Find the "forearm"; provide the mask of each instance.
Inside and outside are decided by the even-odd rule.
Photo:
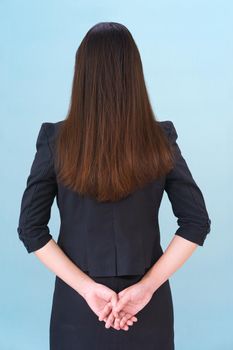
[[[146,284],[153,294],[175,271],[177,271],[191,255],[198,245],[175,234],[174,236],[164,253],[160,258],[147,272],[140,281],[140,283]]]
[[[91,284],[96,282],[92,279],[73,263],[52,238],[46,245],[39,249],[34,252],[36,256],[40,259],[42,263],[52,271],[60,278],[70,286],[76,291],[83,297]]]

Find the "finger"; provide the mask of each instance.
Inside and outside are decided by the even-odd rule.
[[[123,317],[120,322],[120,327],[124,327],[127,322],[131,317],[132,315],[128,313],[126,313]]]
[[[120,324],[120,326],[122,330],[126,330],[126,332],[129,328],[130,327],[126,324],[123,325],[125,326],[121,326]]]
[[[127,320],[125,322],[122,326],[121,321],[126,314],[125,312],[121,311],[120,314],[120,318],[118,319],[119,321],[119,325],[120,329],[127,330],[130,328],[127,326],[131,326],[133,325],[133,321],[130,318]]]
[[[115,328],[115,318],[113,313],[111,309],[111,311],[110,313],[105,319],[105,327],[107,328],[111,327]],[[119,319],[118,323],[119,325],[120,321]],[[118,325],[117,328],[118,330]]]
[[[120,318],[115,318],[113,314],[112,312],[112,314],[113,320],[111,326],[116,329],[118,330],[122,329],[120,327]],[[105,321],[106,323],[108,319],[108,318],[106,316]]]
[[[128,326],[129,324],[130,326],[134,324],[136,322],[137,322],[138,319],[134,316],[131,316],[131,318],[127,320],[129,321],[126,322]]]
[[[128,319],[126,323],[127,325],[132,326],[134,322],[130,319]]]
[[[133,322],[133,323],[137,322],[138,319],[134,316],[131,315],[131,316],[128,321]]]
[[[121,311],[119,314],[120,318],[115,318],[111,316],[112,317],[105,317],[104,320],[106,322],[108,321],[107,327],[105,328],[109,328],[109,324],[111,321],[111,327],[117,330],[124,329],[122,330],[127,330],[130,328],[127,326],[132,326],[135,321],[136,323],[137,319],[136,317],[129,314],[124,313],[126,312]],[[122,323],[120,326],[120,323],[124,316],[126,316],[124,320],[124,326]]]
[[[115,318],[114,327],[115,328],[116,326],[118,330],[120,328],[125,328],[123,327],[125,326],[121,327],[120,322],[124,315],[125,317],[126,313],[122,311],[120,311],[119,314],[119,318]],[[134,322],[137,322],[138,320],[136,316],[132,316],[132,314],[125,323],[126,324],[130,326],[132,326]]]
[[[112,312],[111,312],[109,316],[108,315],[107,320],[105,324],[105,328],[110,328],[114,323],[114,316]]]
[[[120,329],[127,331],[127,329],[128,331],[130,326],[126,324]]]
[[[117,330],[120,330],[121,329],[119,325],[120,323],[120,319],[117,319],[115,317],[111,325],[111,327],[112,327]],[[107,316],[104,320],[106,323],[108,319],[108,318]]]
[[[130,328],[127,326],[132,326],[137,320],[137,318],[133,317],[132,317],[128,319],[122,327],[120,324],[121,319],[119,318],[115,318],[115,320],[114,320],[112,325],[111,325],[114,329],[118,330],[123,329],[123,330],[127,330]],[[125,313],[123,313],[122,312],[121,317],[123,317],[122,314],[125,315]],[[104,319],[107,320],[107,319],[108,318]]]
[[[119,326],[121,330],[123,328],[120,326],[120,322],[123,317],[125,316],[125,312],[124,311],[120,311],[119,313],[119,317],[114,319],[117,320],[117,323]]]
[[[113,320],[111,326],[112,327],[117,330],[120,330],[121,329],[120,325],[120,321],[123,316],[126,314],[122,311],[121,310],[120,315],[121,318],[115,318],[113,314],[112,314],[113,316]],[[107,316],[104,320],[106,323],[108,319],[108,318]],[[110,321],[110,318],[109,319]]]
[[[124,308],[127,303],[129,299],[129,296],[126,295],[124,296],[120,299],[115,307],[114,309],[113,307],[113,313],[115,317],[118,317],[118,313]]]
[[[113,311],[114,309],[117,305],[118,301],[118,295],[116,293],[112,296],[111,300],[112,306]],[[113,314],[114,317],[117,318],[119,317],[118,313]]]
[[[99,314],[99,321],[101,321],[106,317],[108,316],[110,311],[111,311],[112,307],[111,303],[109,303],[111,302],[107,303],[103,309]]]
[[[112,297],[112,307],[114,311],[119,301],[119,297],[117,293],[116,292],[115,296]],[[113,312],[114,317],[117,319],[119,318],[119,312],[115,312],[117,311]]]
[[[100,317],[98,317],[101,322],[105,317],[107,317],[108,316],[111,309],[112,308],[111,303],[107,303],[104,308],[100,311],[99,316]]]
[[[114,291],[114,293],[111,298],[112,307],[115,308],[117,304],[118,300],[118,296]]]
[[[128,319],[131,320],[132,322],[136,322],[138,320],[136,316],[131,314],[131,317]],[[127,313],[125,311],[123,316]]]
[[[116,330],[120,330],[121,329],[120,324],[120,318],[114,318],[114,321],[113,326]]]

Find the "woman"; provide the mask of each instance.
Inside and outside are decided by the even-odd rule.
[[[50,323],[50,350],[97,349],[123,349],[174,350],[174,313],[169,278],[191,255],[198,246],[203,246],[206,236],[210,231],[210,221],[202,193],[192,175],[177,143],[177,132],[172,121],[158,121],[153,114],[145,84],[140,55],[131,34],[125,26],[114,22],[104,22],[96,25],[88,31],[77,51],[69,112],[65,120],[42,123],[36,143],[36,152],[22,199],[17,231],[28,252],[33,252],[56,276]],[[167,194],[179,227],[166,250],[161,248],[158,213],[164,190]],[[57,242],[52,238],[48,225],[55,196],[60,213],[61,223]]]

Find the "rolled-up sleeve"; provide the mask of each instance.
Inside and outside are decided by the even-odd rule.
[[[166,175],[165,190],[171,203],[172,209],[174,214],[177,218],[177,223],[179,227],[175,233],[175,234],[201,246],[203,246],[205,239],[211,228],[211,221],[208,214],[202,192],[194,179],[177,143],[178,134],[172,121],[168,120],[168,124],[169,136],[169,140],[171,143],[175,153],[175,167]]]
[[[50,218],[52,205],[57,192],[57,184],[54,170],[52,153],[46,131],[46,123],[42,123],[37,137],[36,146],[36,151],[26,183],[26,187],[22,196],[17,230],[19,239],[21,240],[29,253],[37,250],[43,247],[52,237],[48,224]]]

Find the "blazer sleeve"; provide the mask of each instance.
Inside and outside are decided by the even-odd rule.
[[[28,253],[35,251],[44,246],[52,237],[48,225],[50,217],[52,204],[57,192],[57,184],[53,166],[52,153],[48,140],[46,129],[46,123],[42,123],[36,142],[36,151],[26,183],[26,187],[22,195],[20,211],[17,230],[19,239],[22,241]]]
[[[177,223],[179,227],[175,233],[175,234],[201,246],[203,245],[207,235],[210,231],[211,225],[211,221],[208,214],[202,192],[193,177],[185,159],[184,158],[177,142],[178,134],[172,121],[167,121],[169,128],[169,140],[174,148],[175,156],[175,167],[167,174],[165,184],[165,190],[171,203],[173,212],[177,219]]]

